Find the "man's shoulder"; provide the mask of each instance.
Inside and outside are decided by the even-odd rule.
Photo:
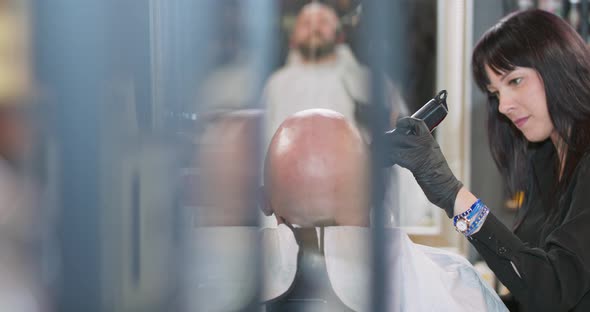
[[[280,82],[290,78],[290,77],[298,71],[296,67],[296,66],[289,65],[285,65],[273,72],[270,76],[267,82],[267,84]]]
[[[265,93],[268,97],[271,93],[284,92],[284,88],[289,85],[289,82],[293,80],[294,67],[286,65],[273,72],[266,81],[264,87]]]

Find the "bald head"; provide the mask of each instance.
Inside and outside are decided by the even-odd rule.
[[[265,172],[265,185],[270,207],[275,214],[289,223],[307,227],[323,224],[350,225],[367,226],[369,221],[368,176],[368,152],[359,131],[340,114],[331,110],[313,109],[296,113],[283,122],[273,137],[266,155]]]
[[[311,61],[320,61],[325,58],[333,56],[339,33],[341,27],[339,19],[335,11],[327,5],[314,2],[303,7],[298,16],[296,22],[292,35],[291,40],[292,45],[300,52],[304,60]]]

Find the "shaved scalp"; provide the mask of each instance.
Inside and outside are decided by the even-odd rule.
[[[369,205],[368,194],[368,151],[358,129],[346,120],[344,116],[334,111],[323,109],[311,109],[294,114],[283,122],[271,140],[265,161],[265,185],[271,207],[275,214],[289,223],[305,226],[315,226],[321,224],[354,225],[368,226]]]

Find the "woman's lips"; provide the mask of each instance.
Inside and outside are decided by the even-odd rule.
[[[530,117],[522,117],[524,118],[520,118],[514,121],[514,124],[518,127],[520,128],[521,127],[526,123],[529,118]]]

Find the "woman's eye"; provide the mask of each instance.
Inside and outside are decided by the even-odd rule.
[[[518,77],[520,78],[515,78],[509,81],[510,84],[513,85],[519,85],[521,83],[522,79],[523,78]]]
[[[499,98],[499,94],[496,90],[496,92],[490,92],[488,93],[488,97],[491,99],[497,99]]]

